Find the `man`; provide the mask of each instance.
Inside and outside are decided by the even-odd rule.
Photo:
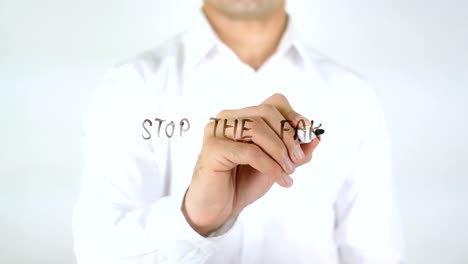
[[[81,194],[74,216],[75,251],[79,263],[310,263],[333,264],[402,263],[392,195],[390,149],[382,114],[373,92],[359,77],[305,47],[286,12],[284,0],[205,0],[202,14],[192,28],[163,45],[117,67],[108,74],[94,96],[87,124],[85,141],[86,163]],[[294,132],[305,125],[317,127],[320,121],[327,133],[306,144],[300,144]]]

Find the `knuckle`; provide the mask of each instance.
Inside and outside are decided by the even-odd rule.
[[[227,116],[227,115],[229,111],[230,110],[221,110],[216,116],[216,118],[221,118],[225,116]]]
[[[289,126],[287,131],[283,131],[283,140],[287,145],[289,147],[294,148],[296,144],[295,141],[295,137],[296,131],[295,133],[295,128]]]
[[[280,93],[276,93],[271,96],[273,97],[283,101],[286,100],[287,100],[285,95],[284,95]]]
[[[272,112],[276,110],[276,109],[273,105],[269,104],[263,104],[259,106],[259,109],[260,115],[265,116]]]
[[[249,144],[249,148],[248,146],[245,150],[248,157],[258,157],[263,153],[261,153],[262,151],[258,146],[253,144]]]
[[[283,172],[284,171],[280,168],[282,167],[276,166],[272,166],[272,168],[271,168],[269,173],[273,176],[271,179],[273,181],[275,181],[276,178],[281,178],[281,176]]]
[[[281,177],[284,172],[282,168],[278,165],[277,164],[274,168],[274,172],[277,177]]]
[[[214,127],[214,122],[210,122],[206,124],[204,128],[204,132],[205,136],[210,135],[213,133]]]
[[[281,147],[281,151],[280,149],[279,153],[282,159],[288,158],[289,156],[288,151],[285,147]]]
[[[289,126],[285,126],[283,130],[284,131],[280,131],[280,137],[287,147],[289,149],[294,149],[294,148],[296,145],[295,134],[295,130],[293,127]]]
[[[251,130],[253,131],[257,131],[263,127],[263,123],[264,123],[263,119],[259,117],[252,117],[248,119],[252,120],[251,126]]]
[[[284,173],[283,169],[279,166],[276,166],[274,170],[274,174],[271,174],[275,176],[272,180],[278,182],[278,183],[283,181],[282,178],[282,176]]]

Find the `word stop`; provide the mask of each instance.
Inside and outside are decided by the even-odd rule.
[[[149,119],[145,119],[142,124],[143,128],[145,131],[147,135],[142,135],[143,139],[147,140],[151,139],[152,136],[149,127],[153,127],[153,122]],[[172,138],[174,134],[176,128],[176,124],[172,121],[169,121],[171,122],[165,124],[165,128],[163,129],[167,138]],[[179,134],[182,138],[182,134],[190,129],[190,123],[188,119],[184,118],[180,120],[179,125]],[[161,119],[156,117],[155,122],[157,122],[157,137],[160,137],[161,133],[161,129],[163,126],[163,124],[166,120]]]

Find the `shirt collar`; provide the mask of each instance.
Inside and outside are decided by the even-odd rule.
[[[295,20],[288,14],[288,20],[285,32],[284,32],[276,52],[278,54],[282,53],[288,56],[292,59],[298,58],[298,60],[294,60],[295,63],[299,63],[304,64],[308,56],[307,50],[301,37],[295,25]]]
[[[186,63],[191,66],[196,66],[204,58],[208,55],[208,53],[221,43],[221,42],[209,23],[202,9],[200,9],[197,15],[192,24],[187,31],[183,35],[183,41],[184,55]]]
[[[195,67],[214,50],[223,46],[225,46],[214,31],[211,26],[203,11],[200,9],[193,23],[185,33],[183,36],[183,44],[186,65]],[[296,29],[294,20],[288,14],[288,24],[275,53],[284,53],[295,58],[299,58],[299,60],[295,60],[296,63],[304,63],[307,57],[307,53],[300,35]]]

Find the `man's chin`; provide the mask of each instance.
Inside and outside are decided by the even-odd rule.
[[[228,17],[232,19],[241,20],[259,20],[267,18],[273,15],[276,11],[284,6],[282,0],[275,0],[271,1],[265,0],[208,0],[204,2],[209,4],[223,14]]]

